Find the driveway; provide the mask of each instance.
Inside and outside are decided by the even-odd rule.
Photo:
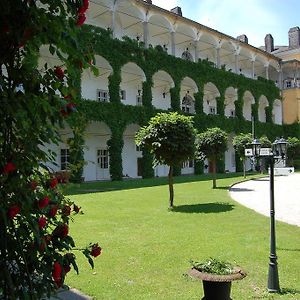
[[[286,176],[275,176],[274,181],[274,190],[275,212],[275,219],[294,225],[300,226],[300,173],[294,173]],[[258,179],[254,179],[233,185],[229,191],[231,197],[237,202],[266,216],[270,216],[270,188],[269,177],[266,177]]]

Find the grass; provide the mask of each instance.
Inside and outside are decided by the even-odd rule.
[[[276,228],[280,283],[282,290],[281,294],[268,294],[266,288],[269,257],[269,219],[242,206],[230,199],[227,188],[233,183],[244,179],[242,177],[223,175],[223,178],[218,180],[218,189],[211,189],[212,184],[207,176],[180,177],[176,178],[175,191],[175,210],[168,211],[168,191],[166,178],[146,180],[133,180],[121,182],[89,183],[78,186],[70,186],[66,191],[70,198],[82,207],[85,214],[77,217],[69,230],[77,242],[77,246],[83,246],[91,242],[98,242],[103,248],[103,254],[95,260],[95,269],[91,270],[82,255],[77,254],[80,271],[78,276],[71,271],[66,283],[97,299],[155,299],[199,299],[203,295],[201,282],[183,275],[191,267],[190,260],[199,261],[212,257],[238,264],[246,270],[248,275],[245,279],[232,283],[232,299],[300,299],[300,270],[299,266],[300,244],[300,228],[279,222]]]

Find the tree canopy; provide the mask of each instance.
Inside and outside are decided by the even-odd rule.
[[[156,164],[165,164],[170,167],[169,174],[170,205],[170,207],[173,207],[174,192],[173,191],[173,170],[174,166],[181,166],[182,163],[187,160],[194,157],[195,149],[195,139],[196,133],[193,124],[192,117],[181,115],[176,112],[170,113],[159,113],[150,119],[148,125],[141,128],[136,135],[136,145],[148,148],[154,156]]]
[[[197,156],[202,160],[206,158],[212,163],[213,183],[213,188],[216,188],[216,165],[217,159],[223,157],[224,153],[227,149],[227,145],[228,137],[226,132],[217,127],[213,128],[210,128],[203,132],[198,134],[196,140]]]

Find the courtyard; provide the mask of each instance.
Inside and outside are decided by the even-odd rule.
[[[299,283],[300,273],[298,265],[300,246],[300,227],[277,221],[277,249],[281,294],[268,294],[266,287],[267,279],[269,247],[269,218],[241,205],[230,197],[227,189],[234,183],[244,179],[235,175],[223,175],[218,181],[218,189],[211,189],[211,179],[207,176],[178,177],[175,181],[175,207],[172,211],[168,210],[168,195],[167,182],[165,178],[146,180],[130,180],[122,182],[88,183],[72,186],[66,191],[70,198],[81,206],[85,215],[75,217],[77,221],[71,224],[71,233],[77,241],[78,248],[92,240],[98,240],[103,249],[101,257],[95,261],[95,269],[91,270],[82,256],[78,255],[80,270],[79,277],[73,271],[67,279],[67,284],[96,299],[199,299],[202,295],[202,283],[184,275],[190,267],[190,260],[201,260],[212,257],[230,261],[244,268],[249,275],[244,279],[232,284],[232,299],[299,299],[300,295]]]

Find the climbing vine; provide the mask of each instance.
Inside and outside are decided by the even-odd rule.
[[[200,60],[196,63],[180,59],[167,54],[164,50],[158,47],[145,49],[143,44],[124,36],[122,41],[112,38],[111,31],[91,26],[84,26],[80,47],[88,49],[93,48],[95,54],[101,56],[107,60],[112,67],[113,71],[109,77],[108,87],[110,96],[110,104],[83,99],[79,101],[80,111],[88,121],[104,121],[111,130],[111,138],[108,143],[110,158],[110,170],[112,180],[122,179],[122,161],[123,133],[127,125],[132,124],[145,125],[149,119],[159,111],[153,107],[151,89],[153,84],[152,77],[157,71],[162,70],[171,75],[175,85],[170,91],[171,99],[171,107],[173,111],[180,111],[180,89],[182,78],[189,77],[198,85],[198,92],[194,94],[195,102],[195,110],[194,125],[199,132],[208,128],[217,126],[229,133],[251,132],[251,122],[244,119],[243,114],[243,96],[246,91],[251,92],[255,99],[255,104],[252,105],[252,111],[255,118],[255,126],[258,135],[267,134],[270,139],[274,139],[274,137],[288,135],[299,136],[299,125],[287,125],[283,126],[272,124],[272,107],[274,99],[280,99],[279,90],[272,81],[260,77],[256,80],[249,79],[242,75],[235,74],[222,68],[218,69],[210,62],[206,60]],[[121,68],[128,62],[134,63],[143,70],[146,76],[146,80],[142,85],[142,98],[143,106],[122,105],[120,98]],[[207,115],[203,113],[203,105],[204,85],[209,82],[213,83],[221,93],[217,100],[218,115]],[[224,108],[225,92],[228,87],[237,88],[238,98],[235,102],[236,118],[228,118],[224,116]],[[269,102],[269,106],[266,110],[266,123],[257,122],[258,118],[258,102],[261,95],[265,95]],[[154,176],[149,156],[143,153],[143,177]],[[224,169],[223,165],[220,161],[220,169]],[[81,147],[82,141],[76,144]]]

